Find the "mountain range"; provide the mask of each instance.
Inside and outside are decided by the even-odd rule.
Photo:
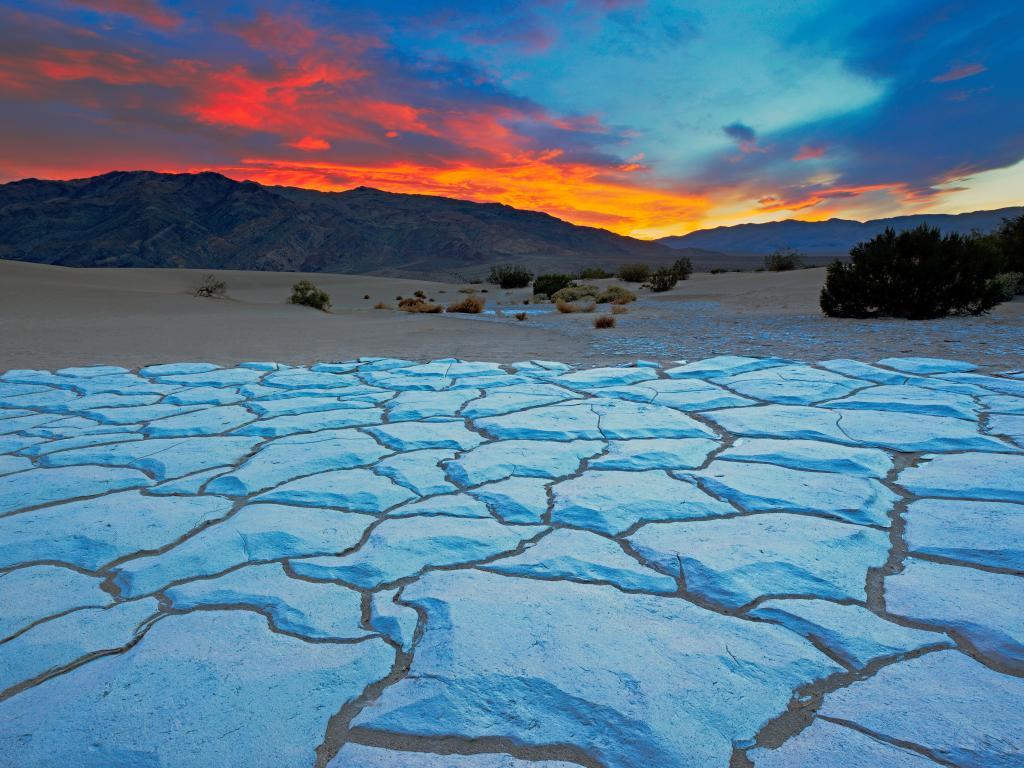
[[[952,215],[915,215],[861,222],[841,219],[813,222],[792,220],[707,229],[654,241],[641,241],[602,229],[571,224],[548,214],[492,203],[479,203],[436,196],[389,193],[364,186],[340,193],[235,181],[217,173],[174,174],[134,170],[66,181],[27,179],[0,185],[0,259],[86,267],[163,267],[353,273],[459,280],[483,277],[494,264],[520,264],[536,272],[574,272],[587,266],[614,270],[623,263],[643,262],[655,267],[672,263],[681,255],[689,256],[697,269],[757,267],[763,255],[781,247],[792,247],[808,255],[808,263],[824,263],[888,227],[903,229],[926,223],[954,232],[987,231],[1023,211],[1021,207]]]
[[[544,213],[433,196],[390,193],[364,187],[336,193],[235,181],[216,173],[176,174],[139,171],[119,172],[68,181],[23,180],[0,185],[0,258],[68,266],[111,267],[165,267],[354,273],[461,279],[484,276],[494,264],[520,263],[535,271],[573,271],[590,265],[614,269],[624,262],[671,264],[680,253],[659,244],[621,236],[602,229],[574,225]],[[687,248],[685,252],[701,258],[710,255]]]
[[[853,246],[878,234],[890,227],[898,231],[913,228],[921,224],[937,227],[943,231],[967,234],[974,230],[988,232],[999,226],[1003,219],[1017,216],[1024,212],[1024,207],[1010,207],[1001,209],[957,214],[921,214],[871,220],[863,222],[836,218],[814,222],[790,220],[758,224],[744,224],[697,230],[686,235],[662,238],[658,242],[673,248],[693,248],[724,252],[735,255],[765,255],[779,248],[790,247],[809,255],[840,256],[847,254]]]

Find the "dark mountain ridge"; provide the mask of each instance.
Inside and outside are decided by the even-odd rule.
[[[825,221],[811,222],[790,219],[776,222],[727,226],[698,230],[685,235],[662,238],[658,242],[673,248],[699,248],[735,254],[767,254],[779,248],[791,247],[807,254],[846,254],[856,243],[869,239],[890,227],[898,231],[913,228],[923,223],[937,227],[943,231],[967,234],[975,230],[987,232],[999,226],[1003,219],[1017,216],[1024,212],[1024,207],[1010,207],[1002,209],[955,214],[919,214],[863,221],[833,218]]]
[[[0,185],[0,258],[69,266],[98,267],[165,267],[359,273],[450,278],[480,277],[498,263],[519,263],[536,271],[573,271],[590,265],[613,269],[623,262],[643,261],[653,265],[668,264],[678,257],[680,251],[595,228],[574,225],[549,215],[494,203],[479,203],[425,195],[398,194],[362,187],[343,192],[326,192],[235,181],[216,173],[176,174],[136,171],[113,172],[90,178],[62,181],[27,179]],[[687,249],[698,260],[717,256]]]

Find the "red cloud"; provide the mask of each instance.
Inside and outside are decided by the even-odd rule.
[[[819,158],[825,154],[826,148],[821,146],[805,145],[799,149],[797,154],[793,156],[792,161],[800,161]]]
[[[182,22],[181,17],[171,11],[164,8],[155,0],[66,0],[72,4],[86,7],[95,11],[106,14],[116,14],[129,16],[157,28],[168,29],[178,27]]]
[[[936,76],[930,80],[934,83],[943,83],[961,80],[978,74],[987,71],[987,67],[979,63],[974,63],[950,68],[947,72]]]
[[[289,146],[307,151],[317,151],[331,149],[330,143],[322,139],[310,136],[306,136],[294,142],[286,143]]]

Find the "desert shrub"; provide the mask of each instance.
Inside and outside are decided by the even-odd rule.
[[[202,284],[196,289],[194,293],[197,297],[214,298],[221,298],[225,296],[226,292],[226,282],[217,279],[212,275],[207,275]]]
[[[597,303],[625,304],[636,300],[636,295],[624,287],[613,285],[600,292],[596,298]]]
[[[669,290],[677,284],[679,277],[673,268],[662,267],[652,273],[649,279],[648,285],[653,292],[664,292]]]
[[[598,329],[614,328],[616,324],[616,318],[612,315],[601,315],[594,318],[594,327]]]
[[[802,254],[792,248],[781,248],[764,257],[764,266],[766,270],[775,272],[788,271],[799,269],[804,266],[804,260]]]
[[[1015,295],[1024,293],[1024,273],[1016,272],[1004,272],[998,274],[992,279],[995,289],[1000,301],[1011,301]]]
[[[529,285],[532,278],[530,271],[519,265],[502,265],[492,267],[488,278],[488,282],[499,286],[503,289],[523,288]]]
[[[533,295],[544,294],[549,296],[554,294],[573,283],[573,279],[570,275],[560,274],[548,274],[537,276],[533,282]]]
[[[612,314],[616,315],[628,313],[628,308],[623,305],[613,305],[611,309]]]
[[[580,270],[578,278],[583,280],[604,279],[614,277],[614,273],[608,271],[600,267],[590,267]]]
[[[564,288],[551,295],[551,299],[557,302],[559,300],[571,302],[578,301],[584,298],[595,298],[600,294],[600,290],[597,286],[589,285],[572,285]]]
[[[319,310],[326,311],[330,308],[331,304],[329,295],[324,291],[318,288],[311,282],[307,280],[302,280],[293,285],[293,290],[290,299],[290,303],[295,304],[312,307]]]
[[[642,283],[646,281],[650,274],[650,269],[647,264],[635,263],[621,266],[618,271],[618,277],[624,281],[636,283]]]
[[[682,256],[675,261],[671,268],[679,280],[687,280],[693,272],[693,266],[690,257],[686,256]]]
[[[425,292],[421,290],[416,290],[414,293],[414,297],[422,299],[426,299],[427,298]]]
[[[592,300],[583,302],[575,302],[557,298],[555,302],[557,310],[561,313],[569,313],[592,312],[596,306],[596,302]]]
[[[475,296],[470,295],[456,302],[449,304],[446,311],[452,313],[463,313],[478,314],[483,310],[485,303],[485,299]]]
[[[390,309],[389,305],[381,301],[374,305],[374,309],[382,310],[385,309]]]
[[[519,312],[514,315],[516,320],[521,321],[525,321],[529,315],[525,312]]]
[[[993,281],[1001,263],[1001,255],[988,238],[951,233],[944,236],[938,229],[922,225],[916,228],[898,233],[891,229],[851,249],[851,262],[837,261],[830,265],[820,299],[821,308],[826,315],[837,317],[891,316],[912,319],[936,318],[948,315],[983,314],[1000,302],[998,286]]]
[[[1014,219],[1004,219],[1001,225],[991,236],[995,245],[1001,252],[1003,263],[1002,270],[1006,272],[1015,272],[1024,273],[1024,213]],[[1024,291],[1024,284],[1018,292]]]
[[[439,305],[419,297],[403,299],[398,305],[401,310],[412,313],[439,313],[443,311],[443,307]]]
[[[533,299],[533,303],[539,303],[544,302],[549,300],[549,296],[545,294],[541,293],[542,294],[534,294]]]
[[[364,300],[368,300],[371,298],[369,294],[364,294],[363,298]]]

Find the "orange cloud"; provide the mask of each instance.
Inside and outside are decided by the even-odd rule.
[[[314,151],[327,150],[331,148],[331,144],[322,139],[310,136],[306,136],[294,142],[287,143],[286,145],[299,149],[310,151]]]

